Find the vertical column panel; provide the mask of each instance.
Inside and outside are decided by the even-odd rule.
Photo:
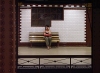
[[[93,13],[93,27],[92,25],[93,29],[93,40],[92,38],[93,42],[92,40],[93,46],[92,44],[93,51],[92,49],[93,53],[92,52],[93,56],[93,73],[100,73],[100,8],[98,8],[98,3],[95,8],[94,6]],[[95,7],[95,2],[94,5]]]
[[[91,37],[92,24],[92,8],[87,8],[86,13],[86,31],[87,29],[86,34],[86,40],[87,46],[91,46],[91,40],[92,42]]]
[[[0,40],[1,38],[0,43],[1,41],[0,48],[0,67],[1,65],[0,69],[0,73],[15,73],[15,0],[0,0],[0,6],[1,4],[0,9],[1,9],[0,12],[0,17],[1,15],[0,20],[0,29],[1,27],[0,32],[0,37],[1,35]]]

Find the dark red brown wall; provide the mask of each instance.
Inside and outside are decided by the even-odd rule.
[[[15,55],[16,51],[15,50],[15,39],[16,41],[15,37],[15,33],[16,35],[15,30],[15,24],[16,26],[15,21],[15,0],[0,0],[0,73],[15,73],[15,66],[16,68],[15,63],[16,60]]]

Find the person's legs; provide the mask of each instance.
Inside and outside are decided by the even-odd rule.
[[[49,49],[49,42],[48,37],[45,37],[46,45]]]
[[[49,37],[49,47],[51,47],[51,37]]]

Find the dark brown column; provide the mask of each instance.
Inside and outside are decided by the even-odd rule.
[[[15,38],[16,33],[15,30],[15,24],[16,26],[15,21],[15,0],[0,0],[0,73],[15,73],[15,69],[16,65],[15,64],[16,59],[15,56],[16,58],[15,54],[16,50],[15,52],[15,46],[16,48],[15,43],[16,39]]]
[[[21,32],[20,34],[21,30],[20,31],[21,27],[20,22],[21,24],[20,20],[21,22],[20,17],[21,19],[20,12],[20,4],[18,7],[18,47],[20,45],[21,37]]]
[[[92,49],[93,59],[93,73],[100,73],[100,1],[96,0],[93,0],[93,27],[92,25],[93,30],[92,28],[93,32],[92,31],[93,34],[93,36],[92,41],[93,39],[92,43],[93,43],[92,47],[93,51]]]
[[[92,8],[88,8],[87,6],[86,13],[86,43],[88,47],[91,46],[91,40],[92,42],[91,37],[92,33],[91,35],[92,27]]]

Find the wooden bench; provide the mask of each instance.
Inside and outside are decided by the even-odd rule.
[[[31,47],[32,47],[32,43],[38,43],[36,42],[40,43],[45,42],[44,33],[42,32],[29,32],[29,39]],[[57,48],[59,45],[59,41],[60,41],[58,32],[51,32],[52,34],[51,38],[52,37],[51,43],[58,43],[57,44]],[[51,45],[52,45],[53,44],[51,44]]]

